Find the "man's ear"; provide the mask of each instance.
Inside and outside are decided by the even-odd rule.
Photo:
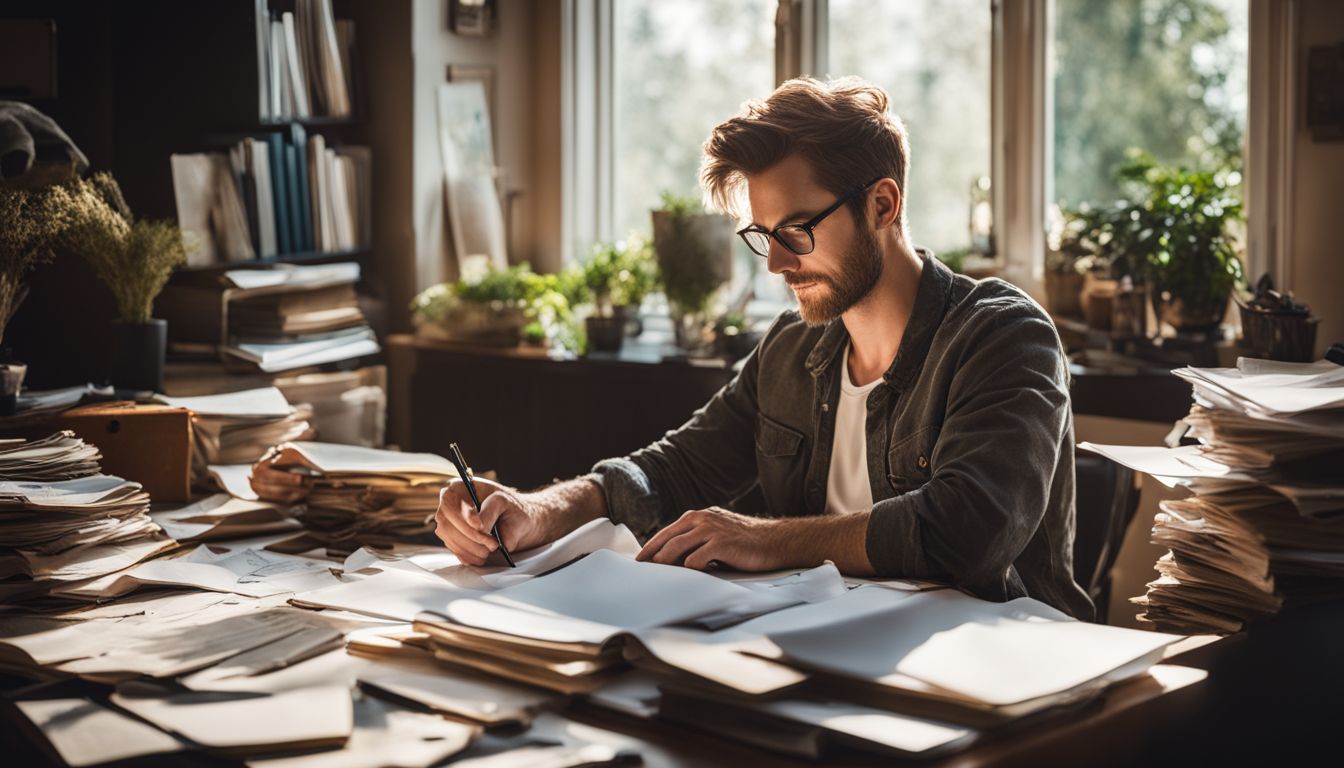
[[[904,200],[900,190],[891,178],[883,178],[874,185],[870,195],[870,209],[872,213],[872,220],[876,229],[883,229],[900,223]]]

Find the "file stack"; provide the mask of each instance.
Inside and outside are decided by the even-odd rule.
[[[276,465],[313,477],[306,502],[295,511],[311,541],[337,555],[346,555],[363,546],[388,548],[399,543],[438,543],[432,532],[441,489],[458,474],[450,461],[430,453],[408,453],[346,445],[312,442],[282,443]]]
[[[1184,368],[1173,372],[1192,384],[1194,398],[1185,433],[1199,445],[1145,451],[1113,446],[1086,446],[1138,470],[1148,472],[1169,485],[1189,488],[1192,497],[1162,502],[1153,531],[1153,541],[1170,549],[1155,565],[1160,575],[1134,603],[1145,609],[1139,618],[1163,630],[1186,633],[1229,633],[1241,630],[1246,623],[1277,612],[1283,603],[1344,595],[1344,476],[1338,469],[1344,465],[1344,368],[1327,361],[1309,364],[1283,363],[1242,358],[1233,369]]]
[[[207,485],[211,467],[222,465],[249,465],[258,460],[274,445],[311,436],[312,430],[308,420],[312,410],[306,406],[292,407],[281,392],[272,387],[209,396],[162,398],[170,405],[191,410],[194,446],[193,455],[193,474],[197,484]]]
[[[176,545],[148,516],[150,498],[137,483],[98,473],[98,451],[66,431],[35,442],[0,442],[0,521],[0,601],[8,603],[41,598],[55,588],[95,578],[126,568]]]

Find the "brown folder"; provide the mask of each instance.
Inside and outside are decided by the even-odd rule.
[[[87,442],[98,447],[103,455],[101,463],[104,473],[139,482],[155,501],[190,501],[191,458],[192,435],[190,413],[187,409],[153,405],[139,405],[128,402],[94,404],[68,410],[54,420],[56,429],[70,429]]]

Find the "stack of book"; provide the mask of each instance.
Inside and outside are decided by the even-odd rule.
[[[364,546],[389,547],[399,543],[436,543],[434,519],[441,489],[458,474],[452,464],[441,456],[424,453],[409,453],[330,443],[294,442],[281,444],[276,465],[311,477],[311,486],[305,502],[295,512],[305,529],[303,547],[324,546],[332,555],[346,555]]]
[[[1155,565],[1160,577],[1148,584],[1147,594],[1131,600],[1145,610],[1138,618],[1166,631],[1189,633],[1229,633],[1241,630],[1247,623],[1278,612],[1285,602],[1344,596],[1344,478],[1338,469],[1344,465],[1344,368],[1326,361],[1311,364],[1281,363],[1243,358],[1233,369],[1184,368],[1173,372],[1192,384],[1194,400],[1184,434],[1198,443],[1169,449],[1138,449],[1121,446],[1085,446],[1165,482],[1192,490],[1191,497],[1161,502],[1152,540],[1170,549]]]
[[[84,582],[123,569],[177,545],[148,516],[150,499],[138,483],[99,473],[99,451],[67,431],[36,441],[3,441],[0,451],[0,543],[0,603],[40,600],[56,589]]]
[[[321,134],[309,135],[301,124],[292,124],[279,131],[237,139],[223,152],[172,155],[171,162],[178,217],[184,232],[191,232],[200,247],[189,256],[189,264],[197,266],[299,253],[348,251],[366,247],[371,239],[371,153],[366,146],[329,147]]]
[[[270,121],[307,118],[316,116],[345,117],[351,115],[354,89],[353,67],[355,38],[353,21],[335,18],[330,0],[296,0],[293,12],[270,13],[267,0],[256,0],[257,69],[258,75],[258,108],[261,119]]]

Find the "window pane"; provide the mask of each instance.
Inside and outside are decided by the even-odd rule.
[[[907,220],[913,242],[943,252],[971,246],[970,223],[973,200],[987,197],[977,183],[990,175],[991,98],[990,94],[992,10],[989,0],[902,0],[898,2],[874,2],[870,0],[829,0],[829,69],[831,76],[856,75],[878,84],[890,95],[892,110],[905,121],[910,143]]]
[[[703,143],[714,126],[736,113],[743,100],[766,97],[774,87],[774,0],[619,0],[615,4],[614,118],[616,139],[615,224],[618,236],[633,231],[650,233],[650,210],[657,208],[662,191],[699,196],[698,173]]]
[[[1178,164],[1211,170],[1230,165],[1239,168],[1246,121],[1248,0],[1056,0],[1054,7],[1054,198],[1072,209],[1084,203],[1107,203],[1121,196],[1113,175],[1131,149],[1146,151],[1163,164]]]

